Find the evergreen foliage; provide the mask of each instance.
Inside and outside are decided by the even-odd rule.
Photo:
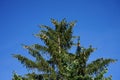
[[[77,21],[67,22],[66,19],[61,20],[63,21],[58,22],[57,20],[53,19],[51,19],[51,21],[54,26],[54,28],[48,27],[50,26],[42,25],[40,27],[40,33],[36,34],[35,36],[39,38],[43,41],[45,45],[36,44],[30,45],[23,45],[24,48],[27,49],[29,54],[35,58],[35,60],[32,60],[26,57],[19,54],[14,54],[13,56],[19,60],[27,69],[32,70],[36,70],[30,73],[24,75],[26,76],[21,76],[16,74],[16,72],[13,76],[13,80],[111,80],[111,76],[109,77],[105,77],[104,75],[107,71],[107,66],[111,63],[117,61],[113,59],[108,59],[100,58],[96,60],[91,62],[92,63],[87,63],[88,60],[91,54],[91,53],[95,51],[95,48],[92,48],[92,46],[89,46],[89,48],[85,48],[80,45],[80,38],[78,37],[73,36],[73,28],[76,22]],[[77,48],[76,53],[70,53],[69,51],[72,47],[74,45],[73,40],[73,38],[78,38]],[[47,57],[43,54],[45,54],[50,57],[49,58],[45,58]]]

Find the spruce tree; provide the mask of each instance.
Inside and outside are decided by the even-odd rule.
[[[66,19],[61,20],[63,21],[58,22],[57,20],[53,19],[51,19],[51,23],[55,26],[53,27],[55,28],[44,25],[40,25],[40,31],[37,35],[36,33],[35,36],[42,40],[44,44],[44,45],[39,44],[27,45],[23,45],[24,48],[27,49],[29,54],[35,58],[35,60],[33,60],[19,54],[14,54],[13,56],[19,60],[26,68],[30,70],[35,70],[30,73],[24,75],[26,76],[22,76],[18,75],[15,73],[13,77],[13,80],[110,80],[111,78],[111,76],[107,78],[105,77],[104,76],[107,70],[107,66],[111,63],[117,61],[113,59],[108,59],[100,58],[96,60],[91,62],[92,63],[87,63],[88,59],[92,52],[94,52],[95,48],[92,48],[92,46],[88,47],[90,48],[85,48],[80,45],[80,38],[78,37],[77,49],[75,53],[70,53],[69,51],[72,47],[74,45],[73,38],[76,38],[76,36],[73,36],[73,28],[76,22],[77,21],[67,22]],[[48,56],[47,58],[45,57]]]

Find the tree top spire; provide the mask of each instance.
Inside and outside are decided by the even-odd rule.
[[[77,46],[80,46],[80,36],[78,36],[78,41]]]

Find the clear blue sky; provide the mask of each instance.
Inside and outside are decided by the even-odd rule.
[[[109,71],[107,75],[113,74],[113,80],[119,80],[120,78],[120,74],[119,70],[120,66],[120,46],[119,48],[120,42],[120,0],[0,0],[0,80],[11,80],[13,70],[14,72],[15,70],[18,74],[22,74],[26,73],[26,69],[15,59],[10,54],[19,53],[27,56],[28,54],[26,50],[22,48],[21,44],[27,44],[29,45],[35,43],[39,43],[40,40],[34,37],[33,36],[32,34],[36,33],[39,31],[38,24],[42,24],[51,25],[50,20],[50,18],[54,18],[60,20],[63,18],[65,18],[69,21],[73,20],[77,20],[78,21],[74,29],[74,35],[80,35],[81,37],[81,45],[87,47],[91,44],[98,50],[94,52],[89,60],[93,60],[99,57],[110,58],[118,59],[118,62],[109,66]]]

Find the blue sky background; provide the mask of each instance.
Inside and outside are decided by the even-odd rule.
[[[81,37],[81,45],[87,47],[91,44],[97,49],[94,53],[90,58],[90,60],[94,60],[99,57],[110,58],[118,59],[118,62],[109,66],[109,71],[107,75],[113,74],[113,80],[119,80],[120,78],[120,74],[119,70],[120,66],[120,46],[119,48],[120,42],[120,0],[0,0],[0,80],[11,80],[12,76],[12,72],[15,71],[19,74],[23,75],[27,71],[17,60],[13,58],[11,54],[18,53],[22,54],[23,55],[28,56],[28,54],[26,50],[22,48],[21,44],[26,44],[28,45],[36,43],[41,43],[39,39],[35,38],[32,34],[39,32],[38,24],[43,24],[50,25],[51,27],[50,18],[54,18],[58,20],[65,18],[69,21],[76,20],[78,21],[74,29],[74,35],[80,35]]]

